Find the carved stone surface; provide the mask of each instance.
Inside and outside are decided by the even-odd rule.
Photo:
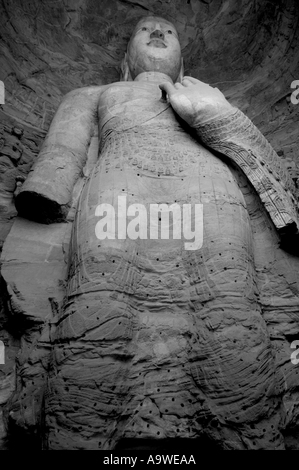
[[[298,314],[298,258],[280,248],[277,232],[254,189],[233,163],[223,162],[175,126],[170,112],[166,110],[167,138],[154,123],[143,132],[151,111],[148,106],[141,115],[123,114],[123,133],[101,139],[102,158],[78,203],[78,197],[97,160],[97,137],[91,138],[88,158],[82,173],[74,168],[74,176],[67,170],[55,194],[67,220],[46,232],[44,225],[18,219],[10,233],[2,256],[4,281],[1,287],[1,334],[9,352],[5,368],[0,367],[0,402],[11,433],[7,441],[0,412],[0,436],[3,448],[23,445],[48,448],[102,448],[141,446],[123,439],[151,439],[198,438],[226,448],[298,448],[298,367],[290,362],[290,343],[299,337]],[[118,67],[136,19],[150,11],[175,21],[181,36],[187,73],[220,88],[227,98],[250,117],[288,165],[294,184],[298,176],[298,108],[290,103],[290,83],[299,76],[297,53],[299,42],[297,24],[298,6],[294,0],[285,5],[273,2],[189,2],[119,2],[70,1],[58,4],[1,0],[1,57],[0,78],[6,85],[6,104],[0,107],[0,205],[0,240],[6,239],[16,213],[14,198],[27,188],[21,186],[39,151],[62,95],[78,87],[100,85],[119,81]],[[124,189],[131,203],[202,201],[210,207],[205,237],[209,241],[200,256],[182,251],[179,242],[166,250],[162,240],[156,247],[128,242],[119,247],[90,243],[94,221],[76,210],[88,202],[94,215],[95,195],[114,186],[117,174],[117,191]],[[68,296],[62,303],[63,288],[67,285],[65,257],[73,223],[73,235]],[[43,436],[40,430],[45,414],[50,435]],[[66,316],[56,329],[59,307],[64,307]],[[74,156],[86,161],[74,140]],[[154,183],[156,177],[163,181],[163,195]],[[50,368],[50,387],[45,391],[45,378]],[[49,341],[56,343],[54,355],[50,355]],[[104,122],[100,124],[100,136],[106,136]],[[128,127],[140,124],[137,134]],[[117,129],[121,129],[119,116],[115,116]],[[79,176],[73,194],[70,187]],[[88,239],[90,251],[82,249]],[[50,136],[43,146],[51,145]],[[45,181],[41,170],[39,182]]]

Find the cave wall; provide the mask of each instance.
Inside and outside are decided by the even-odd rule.
[[[55,112],[63,96],[72,89],[89,85],[100,85],[117,81],[119,76],[119,64],[124,55],[129,37],[138,19],[146,14],[155,14],[173,21],[180,35],[185,65],[185,73],[219,88],[229,100],[247,114],[267,138],[281,157],[285,160],[295,182],[299,179],[298,134],[299,105],[293,105],[290,99],[292,81],[299,79],[299,3],[295,0],[280,1],[248,0],[152,0],[65,0],[59,1],[27,0],[0,0],[0,78],[5,84],[5,104],[0,106],[0,247],[9,232],[16,214],[14,203],[14,195],[24,180],[37,155]],[[6,286],[2,281],[1,290],[0,338],[4,341],[8,353],[6,365],[0,369],[0,406],[4,406],[14,389],[15,357],[18,351],[23,325],[12,317]],[[5,434],[0,415],[0,440]]]

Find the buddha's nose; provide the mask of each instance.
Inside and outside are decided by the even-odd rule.
[[[156,38],[164,40],[164,33],[160,30],[157,29],[151,33],[150,37],[151,39]]]

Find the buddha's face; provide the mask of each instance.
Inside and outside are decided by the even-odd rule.
[[[166,74],[175,82],[179,75],[181,66],[181,50],[177,32],[174,26],[169,22],[161,18],[153,17],[149,17],[142,20],[138,23],[132,36],[128,48],[128,64],[133,81],[141,72],[158,72]]]

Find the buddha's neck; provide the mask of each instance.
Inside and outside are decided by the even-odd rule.
[[[163,73],[157,72],[143,72],[137,76],[134,81],[150,82],[160,84],[164,82],[168,82],[173,83],[172,79],[167,75]]]

